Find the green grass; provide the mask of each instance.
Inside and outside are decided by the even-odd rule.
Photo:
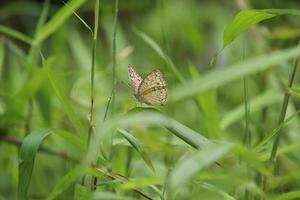
[[[300,146],[299,139],[299,75],[297,59],[300,55],[299,36],[300,3],[263,0],[258,2],[230,1],[163,0],[127,1],[93,1],[75,0],[55,3],[49,0],[42,2],[25,1],[17,3],[6,1],[0,11],[0,199],[159,199],[164,200],[197,199],[259,200],[266,199],[299,199]],[[153,69],[160,69],[164,73],[168,87],[168,103],[163,106],[151,106],[137,102],[128,84],[127,65],[131,63],[143,77]],[[290,37],[281,37],[287,30]],[[248,6],[254,9],[244,10]]]

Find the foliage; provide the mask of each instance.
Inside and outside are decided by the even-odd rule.
[[[300,54],[299,37],[299,24],[300,4],[296,1],[283,1],[259,0],[251,1],[147,0],[110,1],[106,0],[31,1],[4,1],[0,9],[0,199],[171,199],[243,199],[247,200],[262,199],[300,199],[299,182],[300,147],[298,130],[299,122],[299,84],[297,67]],[[164,72],[168,87],[168,103],[164,106],[153,106],[139,103],[134,99],[128,83],[127,67],[130,63],[138,72],[145,75],[156,67]]]

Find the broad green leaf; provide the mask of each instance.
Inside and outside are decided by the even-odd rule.
[[[19,168],[19,173],[18,194],[18,198],[21,199],[27,199],[27,194],[30,183],[34,163],[36,154],[40,145],[44,139],[52,133],[54,129],[37,129],[28,135],[23,141],[20,149]]]
[[[240,12],[235,16],[235,17],[226,27],[223,34],[223,48],[227,46],[229,44],[242,32],[251,26],[259,22],[273,17],[277,15],[265,12],[262,12],[258,10],[245,10]]]
[[[202,150],[196,152],[182,160],[179,161],[174,168],[170,175],[170,179],[169,182],[171,189],[176,190],[177,187],[179,187],[187,182],[191,179],[205,167],[210,165],[214,163],[226,155],[230,151],[233,146],[232,144],[226,143],[217,143],[209,145]]]
[[[43,68],[45,71],[47,75],[49,81],[56,95],[60,101],[63,106],[66,113],[69,119],[76,130],[78,134],[85,137],[85,132],[86,132],[81,122],[78,118],[76,114],[66,96],[64,92],[63,93],[63,89],[59,83],[59,80],[55,78],[55,76],[51,69],[49,65],[45,64]]]
[[[27,194],[30,183],[32,173],[36,154],[43,140],[51,134],[54,133],[65,139],[66,141],[84,151],[84,149],[83,142],[73,135],[72,134],[65,131],[56,129],[49,128],[47,129],[39,129],[35,130],[25,137],[22,143],[20,151],[19,166],[19,176],[18,195],[19,199],[27,199]]]
[[[67,5],[65,5],[45,24],[38,32],[35,39],[34,40],[34,44],[36,45],[43,41],[45,39],[50,35],[56,31],[59,27],[63,25],[63,24],[73,13],[73,11],[75,11],[87,0],[70,0]]]
[[[118,128],[118,132],[122,133],[121,134],[131,145],[140,155],[143,159],[144,161],[147,165],[152,171],[153,173],[157,173],[155,171],[155,169],[150,158],[144,149],[142,143],[136,138],[131,134],[124,129]]]
[[[26,43],[30,45],[34,43],[33,42],[31,38],[18,31],[2,25],[0,25],[0,33],[3,33],[9,36],[10,37],[11,37]]]
[[[238,13],[234,18],[226,27],[223,34],[223,48],[224,48],[232,42],[240,33],[244,31],[251,26],[260,22],[264,20],[272,18],[279,15],[300,15],[300,11],[295,9],[260,9],[262,10],[257,9],[255,10],[244,10]]]
[[[176,101],[196,95],[212,89],[217,88],[230,82],[234,80],[260,72],[279,64],[282,62],[290,59],[300,55],[300,47],[299,46],[283,50],[278,51],[254,58],[247,60],[245,62],[222,68],[211,71],[201,77],[194,80],[189,81],[184,84],[178,84],[173,87],[170,92],[170,101]]]
[[[94,140],[92,140],[85,162],[88,163],[92,162],[95,159],[100,146],[105,149],[110,138],[110,133],[117,128],[127,128],[135,124],[154,125],[162,126],[166,128],[173,134],[179,138],[186,143],[190,145],[195,148],[199,149],[204,147],[212,143],[210,140],[203,136],[199,133],[189,128],[175,120],[162,115],[157,113],[149,112],[143,111],[145,112],[134,114],[130,114],[126,115],[106,121],[96,132]],[[96,134],[100,132],[102,134]]]

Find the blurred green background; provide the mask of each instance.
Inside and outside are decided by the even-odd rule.
[[[110,132],[110,139],[99,139],[102,143],[93,144],[97,152],[92,163],[107,172],[136,181],[132,185],[125,180],[98,178],[97,187],[94,197],[84,197],[80,192],[90,194],[91,174],[85,177],[85,187],[80,187],[82,174],[64,186],[58,184],[61,178],[88,159],[86,146],[88,132],[91,95],[91,71],[93,39],[95,1],[67,1],[1,0],[0,5],[0,199],[17,199],[20,176],[24,178],[20,167],[20,147],[24,139],[33,132],[43,132],[40,128],[57,128],[60,134],[52,134],[43,141],[35,158],[28,162],[34,163],[32,177],[24,177],[31,182],[27,195],[28,199],[45,199],[54,190],[61,189],[56,199],[107,199],[131,197],[137,199],[146,199],[139,192],[145,193],[149,199],[300,199],[299,180],[299,119],[296,113],[300,105],[297,72],[287,112],[293,118],[283,127],[279,151],[278,169],[275,177],[267,163],[273,143],[272,138],[267,139],[266,145],[256,146],[267,138],[276,127],[292,66],[292,59],[282,59],[283,62],[270,63],[274,67],[243,75],[251,65],[243,67],[242,64],[252,58],[258,62],[260,55],[280,57],[284,50],[297,45],[300,33],[299,14],[278,16],[252,26],[238,37],[218,55],[214,66],[210,65],[211,59],[223,46],[223,31],[240,10],[255,9],[300,9],[300,2],[296,0],[234,0],[230,1],[212,0],[119,0],[115,38],[114,32],[115,0],[99,0],[99,18],[95,57],[93,135],[101,135],[105,131]],[[165,106],[151,107],[137,103],[128,84],[127,67],[130,63],[144,77],[155,68],[163,71],[168,84],[170,101]],[[209,86],[204,90],[176,99],[175,95],[186,82],[192,86],[193,80],[209,84],[217,79],[226,77],[227,66],[236,66],[236,77],[216,86]],[[199,152],[190,146],[193,142],[185,138],[190,131],[211,141],[231,143],[230,149],[222,145],[205,149],[196,162],[192,159]],[[128,113],[137,113],[147,117],[148,110],[158,112],[158,116],[149,115],[150,125],[145,118],[132,118],[133,122],[126,122]],[[115,61],[116,72],[114,92],[112,97],[113,66]],[[129,138],[115,128],[125,128],[135,139]],[[219,73],[214,80],[207,80],[217,70],[224,70],[224,75]],[[195,170],[193,176],[186,179],[179,174]],[[264,179],[268,179],[268,189],[264,188]],[[106,129],[106,120],[114,129]],[[277,50],[283,50],[277,55],[271,53]],[[31,153],[28,149],[23,152],[25,156]],[[251,139],[245,139],[245,134],[250,134]],[[114,38],[117,52],[114,56]],[[158,123],[167,118],[163,126]],[[76,12],[84,22],[79,19],[72,11]],[[34,42],[27,41],[24,35]]]

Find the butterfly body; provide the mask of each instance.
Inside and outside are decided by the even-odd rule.
[[[140,76],[129,64],[128,69],[128,76],[131,81],[132,88],[134,92],[135,97],[141,102],[151,105],[162,105],[166,104],[167,100],[167,85],[162,72],[158,69],[151,71],[143,80]]]

